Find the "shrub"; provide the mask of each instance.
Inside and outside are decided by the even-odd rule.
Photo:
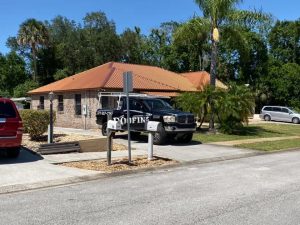
[[[255,106],[255,100],[254,95],[249,88],[242,85],[239,86],[235,84],[230,84],[229,88],[225,94],[221,95],[218,103],[216,106],[216,113],[219,119],[220,123],[220,128],[222,132],[231,134],[234,133],[238,133],[242,128],[244,123],[248,124],[248,120],[249,116],[253,115]]]
[[[50,112],[46,110],[21,110],[20,113],[21,119],[22,117],[24,129],[26,133],[29,133],[29,135],[32,140],[36,140],[40,138],[47,130],[50,119]],[[55,121],[55,113],[53,113],[53,121]]]
[[[201,92],[189,93],[184,93],[176,99],[177,105],[184,110],[189,111],[197,115],[201,122],[200,125],[205,121],[209,121],[211,113],[211,102],[214,106],[215,118],[215,122],[219,122],[219,127],[221,132],[230,134],[239,132],[242,127],[243,127],[243,123],[248,123],[248,117],[254,113],[255,99],[253,94],[250,89],[242,85],[237,85],[233,83],[229,85],[228,89],[222,89],[207,87]]]

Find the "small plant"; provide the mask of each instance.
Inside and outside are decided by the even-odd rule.
[[[32,140],[36,140],[40,139],[43,134],[47,131],[50,119],[50,112],[46,110],[20,110],[20,115],[22,119],[25,132],[29,134],[29,135]],[[55,122],[55,112],[53,115],[53,119]]]

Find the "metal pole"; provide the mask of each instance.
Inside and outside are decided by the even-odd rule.
[[[54,100],[50,99],[50,138],[49,142],[52,143],[53,143],[53,101]]]
[[[126,97],[127,113],[127,123],[128,139],[128,160],[130,164],[131,161],[131,143],[130,139],[131,141],[130,128],[130,114],[129,99],[129,91],[127,87],[126,92]]]
[[[112,143],[112,139],[113,133],[109,128],[108,130],[107,145],[108,148],[107,153],[107,165],[111,165],[111,159]]]
[[[148,134],[148,160],[153,160],[153,134],[154,133],[150,132]]]

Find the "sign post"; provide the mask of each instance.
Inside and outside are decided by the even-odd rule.
[[[128,160],[130,164],[131,162],[131,144],[130,127],[130,115],[129,98],[129,92],[131,92],[133,91],[132,76],[132,72],[128,71],[130,72],[124,72],[123,75],[123,90],[126,94],[126,98],[127,114],[127,122],[128,140]]]
[[[49,93],[50,109],[50,120],[49,124],[48,137],[48,143],[51,143],[49,144],[53,143],[53,107],[54,93],[52,91]]]

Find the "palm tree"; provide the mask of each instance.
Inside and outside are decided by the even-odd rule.
[[[21,24],[18,33],[17,40],[19,45],[24,46],[29,46],[31,50],[31,55],[33,62],[33,80],[36,81],[37,77],[37,50],[41,47],[47,45],[49,37],[47,29],[43,23],[34,19],[27,19],[26,21]]]
[[[204,18],[209,19],[210,29],[211,55],[210,76],[210,86],[214,89],[216,84],[217,70],[218,47],[218,43],[220,38],[220,28],[226,28],[224,29],[233,33],[236,30],[232,29],[235,25],[239,25],[243,23],[249,25],[254,25],[258,22],[270,19],[270,17],[260,12],[240,11],[236,9],[236,5],[244,1],[242,0],[195,0],[203,14]],[[210,130],[214,132],[214,119],[215,107],[211,98],[211,114],[209,126]],[[237,31],[235,35],[236,37],[238,32]],[[228,29],[230,25],[232,27]]]

